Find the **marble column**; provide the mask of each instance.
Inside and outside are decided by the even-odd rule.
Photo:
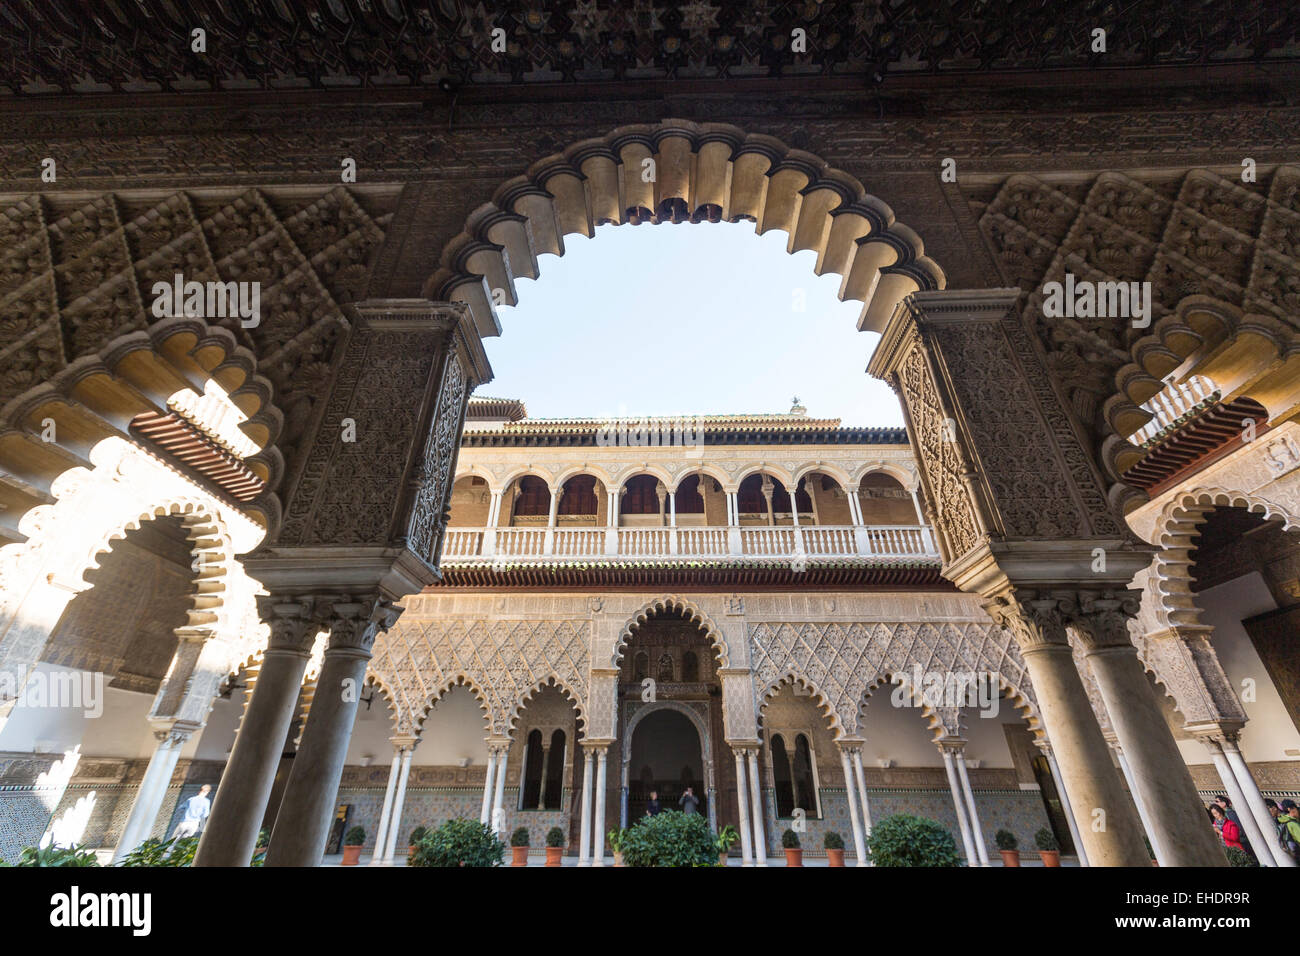
[[[402,815],[414,745],[413,742],[402,751],[399,776],[394,797],[392,816],[382,858],[390,864],[395,859],[397,846],[402,830]]]
[[[1086,601],[1070,622],[1080,640],[1110,721],[1131,770],[1136,795],[1149,811],[1153,837],[1170,866],[1227,866],[1219,841],[1212,829],[1198,825],[1204,818],[1204,807],[1128,633],[1128,620],[1136,613],[1138,602],[1132,599],[1101,599]]]
[[[1132,771],[1122,749],[1118,742],[1113,742],[1112,748],[1116,756],[1116,760],[1127,783],[1140,819],[1150,843],[1157,862],[1164,866],[1168,865],[1167,858],[1162,851],[1159,839],[1159,833],[1154,827],[1151,820],[1151,811],[1145,806],[1132,775]]]
[[[134,800],[131,811],[113,855],[113,863],[117,864],[141,843],[150,837],[181,751],[191,736],[190,730],[173,727],[158,728],[154,733],[159,741],[151,758]]]
[[[506,774],[508,763],[509,741],[498,745],[498,767],[494,786],[495,790],[491,818],[491,828],[499,836],[503,835],[505,829],[503,801]]]
[[[963,792],[976,848],[981,865],[987,867],[990,861],[973,793],[965,760],[964,750],[954,753],[954,760]]]
[[[379,826],[376,836],[375,849],[372,855],[370,865],[380,865],[386,854],[386,844],[390,823],[393,800],[402,759],[402,750],[395,747],[394,753],[386,788]]]
[[[1265,855],[1272,857],[1276,865],[1284,868],[1297,866],[1296,861],[1280,847],[1276,835],[1275,822],[1264,803],[1261,792],[1240,750],[1234,735],[1227,735],[1219,742],[1243,796],[1247,813],[1238,815],[1244,819],[1251,816],[1262,831],[1261,839],[1267,850],[1263,853],[1256,851],[1262,862]]]
[[[590,859],[591,814],[592,804],[593,774],[593,752],[588,748],[584,748],[580,828],[579,866],[589,865]]]
[[[1261,866],[1273,866],[1275,862],[1270,846],[1277,842],[1275,825],[1270,825],[1267,832],[1271,838],[1265,843],[1265,838],[1253,816],[1246,805],[1246,797],[1218,740],[1203,740],[1224,785],[1245,835],[1255,850]]]
[[[194,866],[249,866],[290,725],[294,715],[301,683],[316,634],[321,630],[325,608],[313,598],[296,601],[278,599],[274,595],[257,597],[260,616],[270,625],[271,636],[230,756],[218,785],[211,812],[194,860]]]
[[[753,866],[753,859],[747,788],[746,781],[745,751],[741,748],[733,748],[735,757],[740,840],[742,849],[742,866]]]
[[[757,866],[767,866],[768,851],[765,836],[764,814],[757,758],[758,751],[756,746],[747,751],[754,843],[754,859]]]
[[[1089,863],[1084,844],[1079,832],[1078,824],[1053,751],[1050,745],[1040,742],[1038,745],[1048,762],[1053,781],[1062,804],[1062,808],[1077,856],[1081,867],[1087,867]]]
[[[1110,752],[1085,689],[1070,648],[1060,599],[1048,597],[985,603],[985,607],[998,623],[1009,629],[1016,638],[1037,697],[1043,721],[1061,772],[1059,779],[1069,798],[1087,856],[1092,865],[1145,867],[1150,861],[1142,841],[1143,828],[1111,759]]]
[[[949,747],[941,743],[940,748],[960,831],[961,838],[968,866],[978,866],[978,859],[974,847],[970,825],[964,805],[964,799],[957,774],[953,753]]]
[[[355,719],[357,706],[375,636],[392,625],[402,610],[382,597],[359,596],[333,602],[329,622],[330,632],[313,701],[285,792],[265,862],[265,866],[319,866],[334,814],[335,802]]]
[[[861,748],[854,748],[852,755],[853,766],[862,809],[862,818],[865,836],[870,838],[872,827],[872,822],[861,753]]]
[[[856,857],[858,866],[867,866],[867,859],[865,837],[859,812],[859,808],[852,762],[849,751],[842,748],[840,754],[845,783],[845,792],[849,807]]]
[[[495,750],[489,745],[480,815],[480,823],[487,826],[490,822],[490,815],[495,777],[497,756]]]
[[[605,814],[607,799],[607,746],[602,746],[597,751],[597,777],[594,797],[595,801],[592,866],[604,867],[605,843]]]

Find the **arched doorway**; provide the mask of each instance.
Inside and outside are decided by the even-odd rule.
[[[629,730],[628,749],[629,784],[627,798],[627,823],[634,823],[644,817],[651,792],[657,792],[661,807],[665,809],[681,809],[681,797],[689,786],[700,800],[699,812],[708,814],[709,810],[706,800],[708,792],[703,745],[697,723],[681,711],[665,704],[644,713]]]

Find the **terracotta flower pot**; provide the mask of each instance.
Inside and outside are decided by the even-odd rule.
[[[550,867],[561,867],[562,861],[564,851],[564,847],[546,847],[546,859],[545,866]]]
[[[726,866],[726,863],[728,852],[727,850],[723,850],[719,852],[718,859],[718,866]]]
[[[342,847],[343,853],[341,865],[346,866],[353,866],[358,865],[361,852],[363,848],[361,845],[346,845]]]
[[[417,849],[417,844],[409,844],[408,847],[408,859],[414,856]]]
[[[1039,850],[1044,867],[1060,867],[1060,855],[1059,851],[1051,850]]]
[[[613,853],[614,859],[614,867],[622,867],[625,865],[623,861],[623,855],[621,851],[616,851]]]
[[[784,848],[787,867],[802,867],[802,848]]]
[[[999,850],[1003,863],[1003,867],[1020,867],[1020,850]]]
[[[511,867],[526,867],[529,847],[525,846],[512,846],[511,849],[512,858]]]
[[[826,850],[828,860],[829,867],[844,867],[844,849],[828,848]]]

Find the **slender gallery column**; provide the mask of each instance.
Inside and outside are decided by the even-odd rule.
[[[754,840],[754,857],[756,866],[767,866],[768,851],[765,837],[764,814],[759,777],[757,754],[757,747],[748,750],[748,759],[751,806]]]
[[[414,742],[412,741],[402,750],[400,771],[395,793],[391,820],[381,858],[390,863],[395,859],[398,843],[402,830],[402,815],[413,753]],[[378,845],[375,853],[379,852]]]
[[[497,755],[494,749],[489,745],[487,760],[480,817],[480,823],[485,825],[489,824],[493,793]]]
[[[215,795],[212,810],[195,857],[194,866],[248,866],[252,858],[258,834],[295,707],[311,647],[321,627],[321,610],[312,598],[297,602],[278,601],[274,595],[257,597],[260,616],[270,624],[270,640],[230,756]]]
[[[505,780],[508,763],[509,741],[498,745],[498,768],[495,783],[495,792],[490,825],[493,831],[499,835],[503,833],[505,827],[503,801]]]
[[[957,774],[953,753],[949,747],[941,743],[940,748],[959,826],[964,850],[968,866],[978,866],[978,858],[974,848],[971,830],[964,804],[964,800]]]
[[[189,730],[172,727],[155,730],[155,735],[159,740],[138,790],[128,819],[113,856],[113,864],[117,863],[150,836],[175,769],[181,751],[191,735]]]
[[[954,760],[963,792],[976,847],[981,866],[989,866],[989,858],[971,785],[965,760],[963,749],[954,753]]]
[[[1070,801],[1089,862],[1095,866],[1149,866],[1141,823],[1110,757],[1110,752],[1076,666],[1066,632],[1061,602],[1051,596],[1038,599],[992,602],[984,605],[997,622],[1011,631],[1019,645],[1061,773],[1059,779]]]
[[[372,856],[371,865],[378,865],[385,856],[385,850],[390,821],[395,788],[401,765],[402,753],[401,748],[395,748],[394,755],[387,783],[379,826],[376,836],[375,850]]]
[[[1163,866],[1169,865],[1160,845],[1159,832],[1153,827],[1150,815],[1150,810],[1145,805],[1133,779],[1132,772],[1121,746],[1116,742],[1111,745],[1130,792],[1147,836],[1151,843],[1152,850],[1158,863]]]
[[[1298,864],[1290,855],[1284,852],[1273,835],[1276,825],[1263,801],[1262,794],[1239,748],[1235,735],[1228,734],[1219,742],[1233,773],[1234,777],[1243,795],[1247,812],[1238,814],[1241,818],[1251,817],[1262,831],[1261,841],[1267,849],[1266,853],[1256,851],[1262,864],[1264,855],[1271,856],[1278,867],[1294,867]]]
[[[334,601],[329,621],[330,633],[308,719],[294,761],[265,862],[266,866],[318,866],[321,860],[334,814],[335,800],[356,715],[356,709],[375,637],[394,623],[402,610],[381,597],[371,596],[364,599]]]
[[[753,860],[747,788],[746,783],[745,754],[744,750],[740,748],[733,748],[735,758],[740,839],[742,850],[742,866],[753,866]]]
[[[607,746],[602,746],[597,751],[597,776],[594,796],[595,802],[592,866],[604,866],[605,844],[605,812],[607,800]]]
[[[1083,599],[1069,622],[1080,639],[1113,728],[1131,770],[1135,792],[1149,812],[1153,841],[1157,840],[1163,856],[1171,866],[1227,866],[1218,837],[1210,827],[1196,825],[1204,819],[1204,807],[1128,633],[1128,621],[1138,612],[1138,601],[1126,592],[1111,598]]]
[[[1271,845],[1276,842],[1276,836],[1266,841],[1251,813],[1246,805],[1246,797],[1240,786],[1224,753],[1220,742],[1216,740],[1204,740],[1203,742],[1209,752],[1235,810],[1240,824],[1253,849],[1263,843],[1263,850],[1256,849],[1256,855],[1262,866],[1271,866],[1275,863],[1271,850]],[[1266,832],[1271,836],[1276,832],[1275,825],[1271,825]],[[1267,862],[1261,857],[1266,854],[1269,858]]]
[[[861,748],[855,748],[852,752],[852,759],[857,786],[861,802],[863,827],[865,835],[869,837],[871,833],[872,823],[861,753]]]
[[[593,780],[593,752],[589,749],[584,747],[580,831],[579,866],[589,865],[590,858],[591,812]]]
[[[1069,795],[1065,787],[1053,750],[1047,742],[1039,741],[1038,745],[1048,762],[1049,768],[1058,794],[1079,862],[1080,866],[1085,867],[1089,865],[1084,843],[1080,835],[1076,818],[1072,808]]]
[[[865,838],[860,817],[852,763],[849,751],[841,749],[841,756],[842,768],[845,780],[845,791],[850,813],[856,857],[858,866],[867,866],[867,859]]]

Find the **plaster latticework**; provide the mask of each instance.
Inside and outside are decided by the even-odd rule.
[[[404,618],[377,639],[369,671],[385,686],[397,713],[395,733],[416,735],[433,703],[454,684],[470,684],[486,710],[492,736],[509,737],[521,707],[537,687],[554,682],[573,700],[583,721],[587,715],[590,625],[586,620],[545,621],[499,620],[421,620]]]

